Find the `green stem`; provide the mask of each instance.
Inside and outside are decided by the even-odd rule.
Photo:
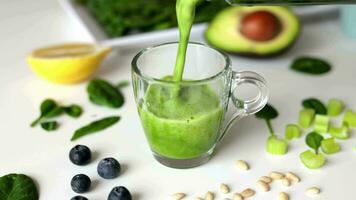
[[[42,119],[41,115],[40,117],[36,119],[36,120],[32,122],[30,126],[33,127],[35,127]]]
[[[130,85],[130,82],[128,81],[123,81],[119,82],[116,86],[117,89],[121,89]]]
[[[267,126],[271,136],[274,136],[275,135],[274,130],[273,131],[272,125],[270,121],[271,120],[266,120]]]

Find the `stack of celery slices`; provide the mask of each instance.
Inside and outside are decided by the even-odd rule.
[[[299,113],[299,120],[298,124],[287,124],[285,130],[285,139],[281,139],[276,136],[273,130],[270,120],[276,118],[278,115],[277,111],[269,104],[256,115],[257,118],[264,119],[267,123],[270,135],[267,141],[266,150],[269,153],[275,155],[283,155],[287,153],[288,149],[288,141],[295,139],[300,138],[302,134],[302,130],[313,130],[307,134],[305,139],[306,143],[311,149],[301,153],[300,158],[301,162],[309,169],[316,169],[322,167],[325,163],[326,159],[324,154],[333,154],[339,152],[341,149],[340,144],[334,140],[347,140],[350,136],[350,128],[356,128],[356,113],[350,109],[345,109],[344,103],[338,99],[330,99],[326,106],[319,100],[314,98],[309,98],[302,101],[303,108]],[[334,119],[339,116],[343,114],[342,122],[341,125],[335,125]],[[322,152],[318,151],[321,149]]]

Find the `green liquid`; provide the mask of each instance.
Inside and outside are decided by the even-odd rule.
[[[179,32],[180,33],[179,44],[177,55],[176,62],[173,75],[173,81],[177,82],[182,81],[183,74],[184,70],[186,56],[186,52],[189,40],[190,34],[191,29],[194,21],[195,15],[195,10],[196,6],[200,0],[177,0],[176,7],[177,16]]]
[[[175,159],[186,159],[198,157],[213,148],[218,137],[221,121],[223,117],[223,110],[220,106],[219,98],[213,90],[208,85],[191,86],[181,87],[177,96],[176,91],[172,86],[151,85],[146,94],[146,103],[139,106],[139,112],[146,136],[152,150],[160,155]]]

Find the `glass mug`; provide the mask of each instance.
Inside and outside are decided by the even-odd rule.
[[[166,166],[176,168],[189,168],[201,165],[209,160],[216,146],[237,119],[257,112],[265,106],[268,100],[268,91],[264,78],[252,71],[238,72],[232,71],[231,62],[227,55],[205,45],[197,43],[189,43],[187,51],[186,62],[183,77],[183,81],[179,82],[170,81],[174,68],[178,43],[167,43],[161,45],[150,47],[140,51],[132,60],[132,80],[135,98],[142,125],[150,147],[156,160]],[[257,87],[258,93],[254,98],[246,101],[240,99],[235,95],[240,85],[248,83]],[[229,102],[230,98],[236,110],[231,119],[225,119]]]

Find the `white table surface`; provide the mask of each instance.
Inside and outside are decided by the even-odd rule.
[[[293,171],[301,176],[302,182],[290,188],[285,188],[279,183],[274,183],[271,192],[258,195],[250,199],[276,199],[279,191],[287,191],[293,200],[302,200],[309,199],[304,194],[305,188],[316,185],[322,187],[322,194],[316,199],[329,200],[355,200],[356,160],[356,152],[352,147],[356,145],[355,136],[342,143],[343,152],[327,157],[328,163],[320,170],[308,170],[300,163],[298,157],[299,153],[307,149],[302,139],[292,142],[289,153],[285,156],[279,157],[267,155],[264,150],[264,143],[268,133],[263,122],[251,117],[246,118],[239,122],[218,147],[216,154],[210,162],[200,167],[186,170],[171,169],[158,164],[152,157],[144,137],[136,111],[131,88],[125,89],[126,104],[122,109],[112,110],[95,106],[89,103],[85,92],[86,83],[70,86],[55,85],[37,78],[30,70],[25,60],[26,54],[36,47],[66,41],[87,41],[91,38],[66,16],[56,1],[50,0],[1,0],[0,14],[0,176],[10,173],[24,173],[34,178],[39,188],[41,200],[57,200],[69,199],[76,194],[70,189],[70,178],[78,173],[88,174],[93,180],[92,190],[85,195],[92,200],[103,200],[114,186],[125,185],[134,195],[134,200],[169,200],[172,193],[180,191],[188,193],[191,200],[209,190],[217,192],[219,184],[223,182],[231,186],[232,191],[239,191],[247,187],[255,187],[255,182],[259,176],[267,174],[270,170],[285,171]],[[310,96],[318,97],[324,100],[333,97],[338,97],[344,100],[348,106],[356,110],[356,42],[345,38],[340,30],[338,19],[305,24],[301,37],[296,45],[285,55],[276,59],[262,60],[255,60],[232,57],[235,70],[252,70],[261,74],[267,79],[271,93],[271,102],[279,109],[280,117],[272,122],[277,132],[282,135],[285,124],[296,121],[301,100]],[[70,163],[68,156],[69,149],[76,144],[69,141],[72,131],[94,119],[113,114],[122,115],[122,121],[114,127],[95,135],[83,138],[78,143],[88,145],[94,153],[93,163],[83,167],[77,167]],[[80,119],[74,120],[64,117],[60,118],[61,127],[58,131],[51,133],[44,132],[41,128],[30,128],[29,124],[38,114],[38,107],[41,101],[48,97],[54,98],[64,104],[77,103],[83,106],[85,113]],[[299,55],[313,55],[327,58],[334,66],[333,71],[325,76],[313,77],[294,73],[288,69],[290,60]],[[113,81],[126,80],[130,78],[130,60],[138,48],[112,57],[105,62],[97,75]],[[109,156],[116,157],[122,164],[124,169],[120,177],[109,181],[99,178],[96,172],[96,165],[100,159]],[[242,173],[235,169],[233,162],[239,158],[251,163],[251,171]],[[218,194],[218,200],[230,196]]]

